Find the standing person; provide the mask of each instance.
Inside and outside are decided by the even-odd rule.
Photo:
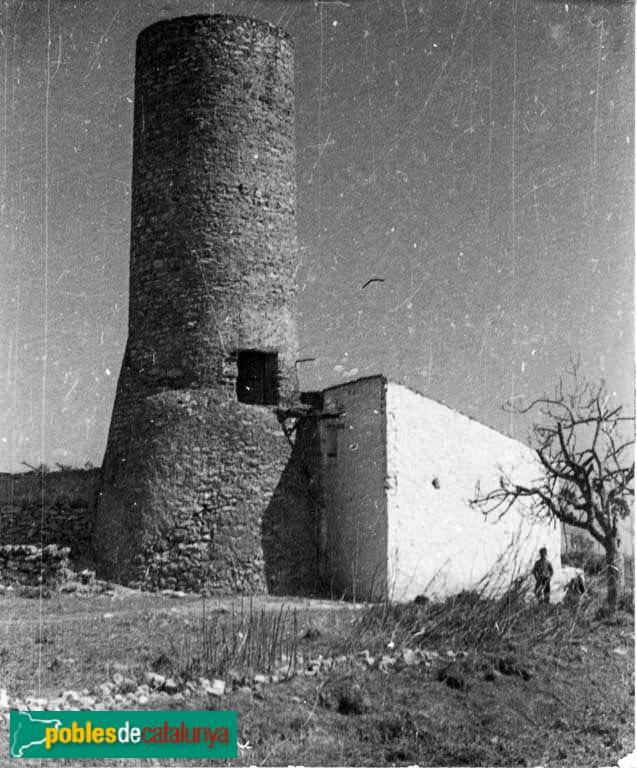
[[[547,549],[543,546],[539,551],[540,558],[535,563],[532,570],[532,573],[535,579],[535,585],[534,592],[539,602],[549,603],[550,593],[550,582],[554,572],[551,564],[547,557]]]

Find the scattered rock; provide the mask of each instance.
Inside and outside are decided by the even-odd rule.
[[[414,650],[407,648],[402,648],[402,660],[404,664],[408,666],[412,666],[418,663],[418,658]]]
[[[47,705],[47,698],[26,697],[26,702],[28,709],[43,710]]]
[[[501,678],[501,673],[497,670],[493,668],[485,670],[484,677],[486,681],[494,682]]]
[[[18,595],[29,598],[51,597],[51,593],[48,587],[58,587],[66,578],[67,574],[71,574],[69,559],[70,548],[53,545],[46,545],[42,547],[28,544],[15,544],[11,545],[0,545],[0,573],[3,583],[18,586]]]
[[[162,687],[164,691],[169,694],[176,694],[179,689],[179,684],[173,678],[169,678],[165,680]]]
[[[281,666],[277,667],[277,671],[276,675],[278,679],[287,679],[291,678],[294,674],[296,668],[294,664],[286,663]]]
[[[334,710],[344,715],[359,715],[371,710],[371,702],[360,683],[350,676],[330,679],[323,685],[319,693],[319,703],[326,708]]]
[[[396,660],[393,656],[383,655],[376,659],[372,667],[386,673],[396,664]]]
[[[320,669],[320,664],[315,661],[309,661],[306,666],[304,670],[304,676],[313,676],[317,675]]]
[[[96,580],[96,575],[94,571],[86,569],[77,574],[78,579],[80,583],[85,585],[94,584]]]
[[[374,666],[375,662],[375,657],[371,656],[368,649],[364,649],[364,650],[358,653],[357,656],[360,659],[370,668]]]
[[[94,692],[98,694],[103,698],[110,698],[115,688],[114,684],[110,682],[102,683],[97,686]]]
[[[162,689],[166,681],[166,677],[162,675],[155,672],[149,671],[145,673],[144,678],[147,684],[153,688],[158,689]]]
[[[123,678],[122,682],[120,683],[119,688],[120,692],[125,694],[130,693],[137,690],[137,685],[135,681],[131,678]]]
[[[422,594],[418,594],[414,599],[414,603],[418,605],[426,605],[430,603],[430,599],[424,595]]]
[[[469,686],[463,670],[460,665],[454,662],[439,670],[437,676],[438,681],[443,682],[450,688],[458,690],[466,690]]]
[[[72,690],[68,690],[70,691],[66,691],[62,694],[62,698],[72,702],[79,702],[81,698],[81,694],[79,692]]]
[[[513,656],[508,656],[504,657],[498,657],[495,661],[495,665],[499,672],[505,675],[516,675],[521,677],[526,681],[530,680],[533,676],[532,671],[525,667]]]
[[[22,586],[18,592],[18,596],[27,598],[36,599],[42,598],[45,599],[50,599],[52,596],[50,589],[38,586]]]

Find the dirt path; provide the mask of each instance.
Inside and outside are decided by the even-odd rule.
[[[90,616],[101,613],[107,618],[167,613],[188,616],[201,616],[205,608],[206,614],[258,611],[277,612],[282,609],[302,613],[333,611],[357,611],[365,609],[368,604],[294,597],[276,597],[264,595],[242,597],[238,596],[213,597],[205,598],[193,595],[178,598],[158,593],[146,593],[117,586],[114,595],[100,594],[54,594],[52,598],[43,599],[42,603],[36,598],[26,604],[23,598],[6,594],[0,597],[1,622],[6,630],[11,623],[37,625],[43,622],[49,625],[83,620]],[[77,611],[78,599],[85,610]],[[74,610],[65,610],[72,606]],[[125,601],[125,606],[118,606]]]

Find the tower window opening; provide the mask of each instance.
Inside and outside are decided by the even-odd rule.
[[[243,403],[261,405],[278,405],[278,354],[251,350],[240,350],[237,356],[237,365],[238,373],[236,387],[238,400]]]

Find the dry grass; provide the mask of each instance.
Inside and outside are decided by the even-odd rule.
[[[38,693],[51,697],[66,689],[90,688],[111,678],[115,668],[126,667],[126,673],[139,681],[149,668],[184,677],[201,674],[227,679],[271,671],[283,661],[296,659],[299,667],[310,657],[349,654],[348,661],[310,677],[299,674],[279,684],[232,690],[221,700],[197,695],[172,706],[190,709],[224,708],[238,710],[241,748],[236,764],[275,765],[360,765],[383,764],[459,765],[611,765],[633,748],[633,678],[634,622],[630,612],[610,617],[603,612],[604,580],[592,581],[590,595],[576,608],[528,605],[515,589],[498,600],[479,593],[464,593],[439,605],[373,606],[353,611],[352,605],[273,600],[206,601],[193,597],[178,601],[159,596],[124,593],[114,598],[59,595],[41,602],[8,596],[1,597],[4,620],[0,633],[1,683],[12,695]],[[442,658],[433,667],[413,666],[400,670],[364,669],[354,658],[364,648],[376,656],[392,647],[437,650]],[[463,685],[453,688],[439,670],[447,663]],[[447,650],[465,651],[454,661],[445,657]],[[0,755],[6,755],[6,734],[0,737]],[[343,695],[354,705],[342,707]],[[126,761],[111,761],[108,765],[126,765]]]
[[[285,665],[289,675],[295,674],[298,657],[299,626],[297,609],[281,604],[277,610],[268,609],[262,604],[256,607],[253,598],[238,604],[233,604],[228,614],[208,610],[205,600],[201,603],[201,620],[197,630],[190,635],[187,646],[179,647],[175,641],[171,642],[171,658],[175,659],[174,670],[180,677],[193,678],[201,674],[222,679],[230,673],[238,677],[248,677],[257,673],[272,673]]]

